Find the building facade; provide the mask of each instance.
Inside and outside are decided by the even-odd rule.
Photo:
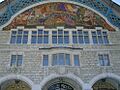
[[[110,0],[49,0],[6,0],[0,4],[0,90],[120,90],[120,66],[119,68],[120,60],[120,6],[114,3]]]

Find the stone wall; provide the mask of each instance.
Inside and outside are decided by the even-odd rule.
[[[54,74],[63,75],[70,73],[72,73],[83,80],[86,83],[88,83],[91,79],[100,74],[105,73],[113,73],[117,75],[120,75],[120,67],[119,69],[120,59],[120,38],[120,31],[113,32],[109,32],[109,39],[111,42],[111,44],[107,45],[83,45],[77,46],[75,47],[80,47],[84,49],[82,50],[81,50],[63,49],[50,49],[46,50],[39,49],[40,47],[40,45],[29,45],[31,44],[25,45],[16,45],[8,44],[10,37],[10,32],[8,31],[0,31],[0,71],[0,78],[4,77],[4,75],[15,74],[19,74],[27,77],[32,80],[35,84],[39,84],[44,78],[54,73]],[[44,53],[48,54],[53,53],[57,53],[60,52],[68,52],[72,54],[77,53],[80,55],[80,67],[68,66],[62,67],[64,66],[53,66],[43,67],[42,64],[42,56]],[[10,65],[10,58],[13,53],[22,53],[24,56],[24,62],[22,67],[15,69],[17,68],[11,68]],[[110,61],[111,65],[105,67],[99,66],[98,58],[98,54],[101,53],[108,53],[110,57]],[[51,47],[51,45],[46,46],[49,47]]]

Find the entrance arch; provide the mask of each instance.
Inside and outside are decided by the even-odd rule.
[[[8,75],[8,76],[6,76],[0,79],[0,90],[32,90],[32,88],[34,84],[33,83],[31,80],[26,77],[20,75]],[[19,87],[17,88],[17,87]],[[10,89],[10,88],[12,88]],[[20,88],[18,89],[18,88]]]
[[[58,77],[56,78],[51,80],[46,83],[42,89],[43,90],[82,90],[82,87],[76,82],[71,79],[64,77]]]
[[[101,74],[92,79],[90,83],[92,89],[93,87],[93,90],[120,90],[120,77],[114,74],[110,73],[105,73]]]
[[[47,77],[42,81],[40,87],[41,85],[41,90],[82,90],[84,88],[84,84],[81,79],[71,74],[67,75],[61,75],[63,76],[59,75],[52,75],[54,74],[51,75]]]
[[[2,83],[0,89],[1,90],[31,90],[31,87],[25,82],[18,79],[10,79],[12,80],[8,80]]]
[[[120,88],[119,83],[117,81],[110,78],[104,78],[100,80],[99,80],[94,84],[92,88],[94,89],[92,90],[119,90]]]

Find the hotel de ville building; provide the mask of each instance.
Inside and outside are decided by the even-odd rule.
[[[0,3],[0,90],[120,90],[120,6],[110,0],[6,0]]]

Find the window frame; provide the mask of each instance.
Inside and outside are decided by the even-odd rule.
[[[24,57],[24,55],[22,54],[11,54],[10,59],[10,64],[9,62],[10,67],[23,67]],[[18,61],[18,56],[22,56],[22,62],[19,66],[18,63],[19,65]],[[16,56],[15,60],[15,64],[12,64],[12,56]]]
[[[49,42],[49,33],[50,31],[42,29],[37,29],[35,30],[31,30],[31,40],[30,43],[33,44],[49,44],[50,40]],[[32,37],[33,36],[35,35],[33,34],[32,33],[32,32],[36,32],[36,36],[35,34],[36,38],[36,39],[35,43],[31,43],[33,42]],[[45,38],[47,35],[47,43],[45,42]],[[39,33],[39,31],[42,31],[42,33]],[[44,33],[47,32],[47,34]],[[39,37],[40,35],[41,39]],[[41,42],[39,42],[40,39]]]
[[[99,66],[103,67],[107,67],[111,66],[110,59],[110,58],[109,54],[105,53],[103,54],[98,54],[98,58]],[[100,56],[102,56],[102,59],[100,61]],[[107,56],[107,59],[105,59],[105,56]],[[107,65],[106,63],[107,60]],[[101,62],[102,60],[102,64]]]
[[[80,55],[78,54],[73,54],[73,65],[76,67],[80,67],[81,66],[80,63]],[[78,56],[78,64],[76,66],[75,61],[75,56]]]
[[[91,33],[92,41],[93,45],[105,45],[110,44],[110,41],[108,37],[109,35],[108,36],[108,31],[103,29],[94,29],[96,30],[91,30]],[[94,37],[96,37],[96,41],[98,42],[94,43],[93,38]],[[107,37],[107,43],[105,42],[104,37]],[[103,38],[102,39],[102,42],[100,42],[99,37]],[[102,32],[101,33],[101,35],[98,34],[98,31]],[[97,34],[93,36],[93,34],[92,33],[95,32]],[[106,34],[105,36],[103,33],[104,31]]]
[[[83,45],[84,44],[85,45],[86,44],[87,45],[91,43],[90,41],[90,37],[89,30],[83,29],[75,29],[77,30],[72,30],[72,44],[76,44]],[[82,43],[80,43],[80,36],[82,39]],[[76,37],[76,42],[74,42],[74,37]],[[86,41],[86,36],[88,41],[87,43]],[[85,32],[87,32],[87,35],[85,35]],[[73,32],[76,32],[74,35]],[[81,32],[81,33],[80,34],[80,32]]]
[[[70,44],[70,35],[69,35],[70,31],[69,30],[65,30],[65,29],[56,29],[56,30],[52,30],[52,44],[63,45],[63,44]],[[65,37],[67,37],[68,41],[67,42],[65,41]],[[65,32],[69,32],[66,35]],[[53,32],[56,32],[56,33],[53,33]],[[59,33],[61,31],[61,33]],[[61,34],[62,33],[62,34]],[[55,40],[56,39],[56,40]],[[62,40],[62,41],[61,40]],[[56,41],[56,42],[55,42]],[[60,42],[61,41],[61,42]]]
[[[10,38],[9,43],[12,44],[19,44],[17,45],[24,44],[28,44],[29,38],[29,31],[24,29],[14,29],[12,30],[11,30],[10,34]],[[24,36],[27,36],[27,43],[24,43],[24,38],[23,40]],[[11,36],[15,36],[15,38],[14,42],[11,42],[13,37]],[[21,36],[20,42],[16,41],[18,40],[18,36]],[[22,34],[17,33],[21,30],[22,32]],[[14,35],[11,33],[16,32],[16,34]],[[25,32],[28,32],[28,34],[23,33]]]
[[[49,66],[49,54],[43,54],[42,57],[42,66],[47,67]],[[45,60],[44,56],[47,56],[47,64],[46,66],[46,62],[43,61]]]
[[[63,52],[59,53],[51,54],[51,61],[52,59],[51,64],[53,66],[71,66],[71,55],[67,53],[62,53]],[[62,58],[64,59],[62,64],[60,61],[60,57],[59,59],[61,53],[62,54],[63,54],[63,57]],[[69,55],[69,64],[67,64],[67,61],[66,56]],[[56,60],[54,60],[54,56],[56,56]]]

